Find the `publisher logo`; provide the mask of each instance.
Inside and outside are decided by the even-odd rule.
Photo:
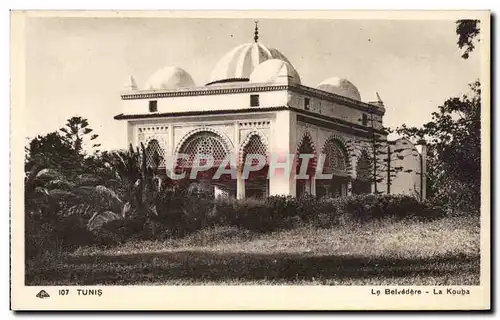
[[[50,296],[45,290],[41,290],[36,296],[38,298],[42,299],[49,298]]]

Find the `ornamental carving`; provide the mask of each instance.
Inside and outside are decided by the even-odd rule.
[[[247,154],[259,154],[267,156],[269,149],[269,144],[266,136],[262,132],[255,130],[248,133],[245,138],[240,145],[238,154],[239,158],[239,163],[243,163]]]
[[[229,153],[233,150],[234,150],[234,146],[232,142],[228,137],[227,135],[212,127],[205,126],[203,127],[199,127],[190,131],[182,137],[178,143],[177,144],[174,153],[175,155],[179,154],[180,151],[186,141],[193,136],[200,133],[205,132],[210,132],[214,134],[220,138],[223,142]]]
[[[257,120],[259,121],[254,121],[238,122],[239,127],[242,128],[265,128],[270,126],[270,120]]]

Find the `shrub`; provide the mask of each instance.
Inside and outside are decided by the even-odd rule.
[[[46,250],[50,249],[54,250],[58,248],[58,244],[54,241],[55,239],[53,235],[55,228],[53,224],[34,221],[31,219],[26,219],[25,230],[25,256],[27,260],[41,256]]]
[[[288,196],[273,196],[263,199],[219,199],[215,200],[186,194],[175,190],[167,192],[156,204],[156,216],[135,215],[130,217],[105,222],[101,227],[89,232],[86,227],[85,220],[79,214],[61,218],[54,224],[47,224],[43,227],[27,225],[33,232],[27,232],[27,255],[36,255],[46,247],[68,248],[96,243],[103,245],[112,245],[133,239],[148,240],[164,240],[170,238],[179,238],[196,232],[200,237],[207,237],[207,241],[213,241],[213,237],[222,236],[229,231],[238,234],[242,232],[271,232],[279,230],[296,228],[306,224],[319,228],[327,228],[352,222],[363,222],[385,218],[401,219],[406,218],[431,219],[444,214],[430,203],[418,201],[415,197],[403,195],[376,195],[370,194],[336,198],[326,198],[318,199],[310,195],[297,198]],[[206,234],[202,230],[214,230]]]
[[[149,239],[148,231],[150,231],[147,227],[147,219],[142,216],[134,216],[134,217],[123,219],[112,220],[102,225],[102,227],[98,228],[93,231],[93,234],[99,244],[106,245],[112,245],[124,242],[131,239]]]
[[[388,217],[403,218],[407,217],[432,218],[441,213],[426,202],[420,202],[414,197],[402,195],[359,195],[347,197],[317,199],[310,195],[298,198],[276,196],[261,200],[244,200],[233,202],[233,207],[226,210],[226,221],[231,220],[231,214],[239,222],[232,224],[252,230],[268,231],[293,228],[301,224],[312,224],[319,227],[326,227],[351,221],[366,221]]]
[[[211,212],[213,209],[213,200],[200,196],[188,193],[183,189],[172,189],[164,193],[161,198],[157,201],[156,206],[158,215],[151,218],[150,226],[155,225],[161,238],[166,237],[180,237],[184,235],[206,227],[211,225]]]
[[[443,213],[427,202],[421,202],[412,196],[402,195],[376,195],[368,194],[337,198],[329,198],[317,199],[311,195],[298,198],[286,196],[272,196],[262,200],[251,199],[239,200],[220,200],[216,202],[216,210],[212,225],[230,225],[254,231],[265,232],[298,227],[302,224],[311,224],[317,227],[325,228],[339,224],[344,224],[350,221],[360,222],[390,217],[399,219],[413,217],[423,219],[435,218]]]
[[[272,209],[264,200],[252,199],[251,198],[242,200],[230,199],[215,200],[215,211],[212,217],[212,224],[229,225],[250,230],[263,231],[269,231],[273,230],[273,222],[272,224],[273,214]]]
[[[78,216],[71,216],[67,217],[61,217],[54,219],[45,219],[37,220],[27,217],[25,227],[25,250],[26,260],[37,257],[48,251],[57,251],[71,249],[80,246],[84,246],[96,243],[93,234],[87,230],[84,219]]]
[[[84,246],[94,244],[95,240],[91,232],[87,228],[86,221],[83,217],[75,215],[65,217],[60,217],[54,229],[54,235],[57,239],[57,241],[62,249],[69,249],[80,246]]]

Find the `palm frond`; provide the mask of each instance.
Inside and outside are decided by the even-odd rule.
[[[76,184],[64,179],[54,179],[56,180],[51,180],[45,183],[45,187],[49,189],[56,189],[71,190],[75,188],[76,186]]]
[[[46,196],[50,196],[48,189],[44,187],[37,187],[34,189],[34,193],[39,195]]]
[[[89,204],[93,205],[95,208],[99,208],[101,210],[112,210],[117,212],[121,212],[123,202],[114,191],[102,185],[95,186],[97,187],[89,186],[82,186],[78,188],[78,194],[82,200]]]
[[[69,200],[78,198],[76,194],[70,191],[59,189],[53,189],[49,191],[48,190],[50,198],[57,202],[69,202]]]
[[[76,181],[74,182],[78,185],[83,186],[93,186],[97,184],[101,181],[101,177],[97,176],[93,174],[87,174],[81,174],[76,177]]]
[[[64,179],[64,175],[58,171],[54,169],[49,168],[45,168],[41,170],[35,175],[35,178],[40,179],[52,180],[59,179],[61,180]]]
[[[65,210],[61,210],[58,215],[65,217],[76,215],[89,219],[95,211],[95,207],[94,209],[93,206],[86,204],[77,204]]]
[[[92,231],[97,229],[101,227],[108,222],[122,219],[122,217],[118,214],[114,212],[110,211],[106,211],[102,212],[97,212],[93,214],[87,225],[88,230]]]
[[[123,218],[128,218],[136,214],[137,211],[133,208],[130,202],[126,202],[123,206],[122,209],[121,214]]]

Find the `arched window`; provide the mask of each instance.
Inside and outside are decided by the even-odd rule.
[[[302,166],[303,162],[307,160],[307,167],[305,173],[308,179],[304,179],[301,177],[296,179],[296,196],[300,197],[308,193],[312,193],[311,190],[310,180],[314,173],[316,161],[315,156],[315,151],[310,136],[306,135],[302,139],[299,146],[297,151],[296,168],[296,173],[297,175],[301,174]],[[312,155],[314,158],[301,158],[300,155]]]
[[[262,141],[260,136],[256,134],[255,134],[250,137],[250,138],[244,149],[243,160],[243,164],[245,164],[247,155],[252,154],[256,154],[261,155],[265,157],[267,156],[267,150],[265,145]],[[252,166],[256,165],[256,164],[258,160],[254,159],[253,158],[252,165]]]
[[[371,188],[373,177],[373,171],[372,160],[366,150],[363,150],[357,161],[356,170],[356,180],[354,180],[352,186],[354,194],[363,194],[371,192]]]
[[[325,155],[325,161],[324,166],[327,173],[332,173],[330,172],[336,171],[347,172],[347,154],[342,146],[336,139],[331,139],[326,142],[323,152]]]
[[[266,197],[268,193],[267,184],[268,182],[267,177],[268,169],[265,165],[263,168],[257,171],[251,171],[245,181],[245,197],[250,198],[259,198]],[[245,165],[248,155],[259,155],[263,156],[267,163],[267,150],[266,146],[263,142],[258,134],[252,134],[247,141],[246,145],[244,147],[243,154],[242,165]],[[259,163],[257,159],[253,158],[252,161],[251,166],[255,166]]]
[[[356,179],[364,181],[371,181],[372,179],[373,168],[371,163],[372,163],[371,159],[366,150],[362,150],[360,157],[358,159],[356,167]]]
[[[194,135],[187,140],[182,147],[179,152],[181,154],[185,154],[189,155],[189,160],[181,160],[179,164],[183,167],[190,167],[193,165],[193,161],[196,155],[211,155],[214,159],[214,165],[219,165],[222,161],[226,157],[228,152],[226,147],[223,142],[220,136],[212,132],[206,131]]]
[[[147,166],[151,167],[156,168],[164,166],[165,151],[164,150],[156,139],[153,139],[148,142],[146,149],[146,162]]]
[[[302,140],[298,149],[298,152],[297,156],[303,155],[301,154],[313,155],[314,157],[309,159],[308,163],[308,167],[306,173],[309,174],[313,173],[316,161],[315,155],[315,151],[311,139],[308,135],[305,135]],[[303,159],[299,157],[298,157],[297,162],[296,173],[299,173],[302,165]]]

